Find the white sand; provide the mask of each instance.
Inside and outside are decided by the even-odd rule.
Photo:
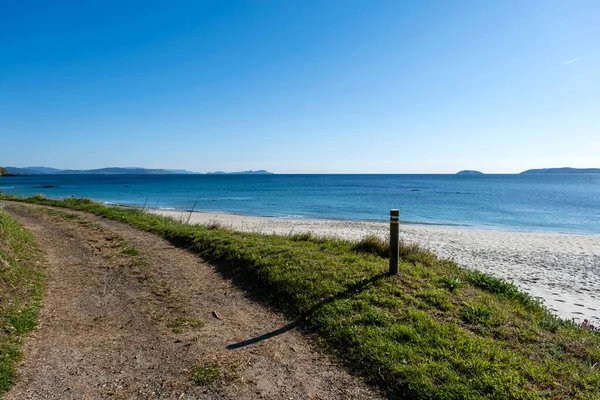
[[[420,245],[431,250],[441,257],[451,258],[463,266],[485,272],[512,282],[530,294],[543,300],[546,306],[562,318],[580,320],[587,319],[595,325],[600,325],[600,236],[567,234],[514,232],[463,229],[401,224],[400,228],[402,240]],[[205,224],[217,223],[224,227],[241,231],[283,235],[310,232],[319,236],[335,237],[350,240],[359,240],[370,234],[386,238],[390,232],[388,223],[321,220],[287,219],[200,212],[193,212],[189,222],[195,224]],[[187,221],[190,212],[156,210],[155,213]]]

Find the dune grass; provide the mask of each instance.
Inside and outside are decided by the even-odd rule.
[[[303,329],[316,333],[324,348],[395,398],[434,399],[477,399],[598,398],[600,383],[600,335],[573,322],[562,320],[549,313],[542,305],[509,283],[481,273],[460,268],[454,262],[438,258],[430,252],[411,245],[402,245],[399,276],[387,276],[386,243],[373,238],[357,243],[314,237],[309,234],[281,236],[235,232],[217,227],[188,226],[168,218],[148,214],[140,210],[104,206],[86,199],[47,200],[40,196],[26,199],[3,196],[9,199],[86,211],[154,233],[199,254],[254,297],[283,312]]]
[[[39,311],[43,285],[43,277],[40,271],[40,252],[36,247],[32,235],[19,224],[8,216],[8,214],[0,207],[0,395],[11,387],[15,381],[15,367],[21,356],[20,347],[23,337],[37,326],[37,316]]]

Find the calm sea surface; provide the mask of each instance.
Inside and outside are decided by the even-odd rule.
[[[0,178],[0,192],[28,196],[41,193],[50,198],[61,198],[70,196],[91,198],[102,202],[141,206],[147,201],[147,207],[157,208],[191,209],[196,201],[196,210],[288,218],[333,219],[383,221],[389,220],[389,208],[400,208],[402,222],[462,226],[468,228],[475,228],[593,234],[600,234],[600,174],[583,175],[483,175],[479,176],[453,175],[46,175]]]

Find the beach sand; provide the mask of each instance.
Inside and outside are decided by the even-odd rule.
[[[512,282],[527,293],[542,300],[548,308],[562,318],[580,321],[587,319],[595,325],[600,325],[600,235],[514,232],[487,230],[463,229],[436,226],[400,224],[401,239],[409,243],[415,243],[434,252],[439,256],[452,259],[464,267],[475,269]],[[371,234],[386,238],[389,234],[388,223],[348,221],[289,219],[200,212],[193,212],[189,223],[206,225],[216,223],[226,228],[240,231],[284,235],[310,232],[316,235],[357,241]],[[152,212],[186,222],[191,213],[179,211],[156,210]]]

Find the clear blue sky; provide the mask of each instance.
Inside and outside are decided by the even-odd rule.
[[[0,5],[0,165],[42,165],[60,168],[96,168],[110,166],[189,169],[195,171],[265,169],[280,173],[450,173],[462,169],[477,169],[487,172],[515,172],[534,167],[600,167],[600,1],[556,0],[472,1],[331,0],[241,1],[49,1],[1,0]]]

